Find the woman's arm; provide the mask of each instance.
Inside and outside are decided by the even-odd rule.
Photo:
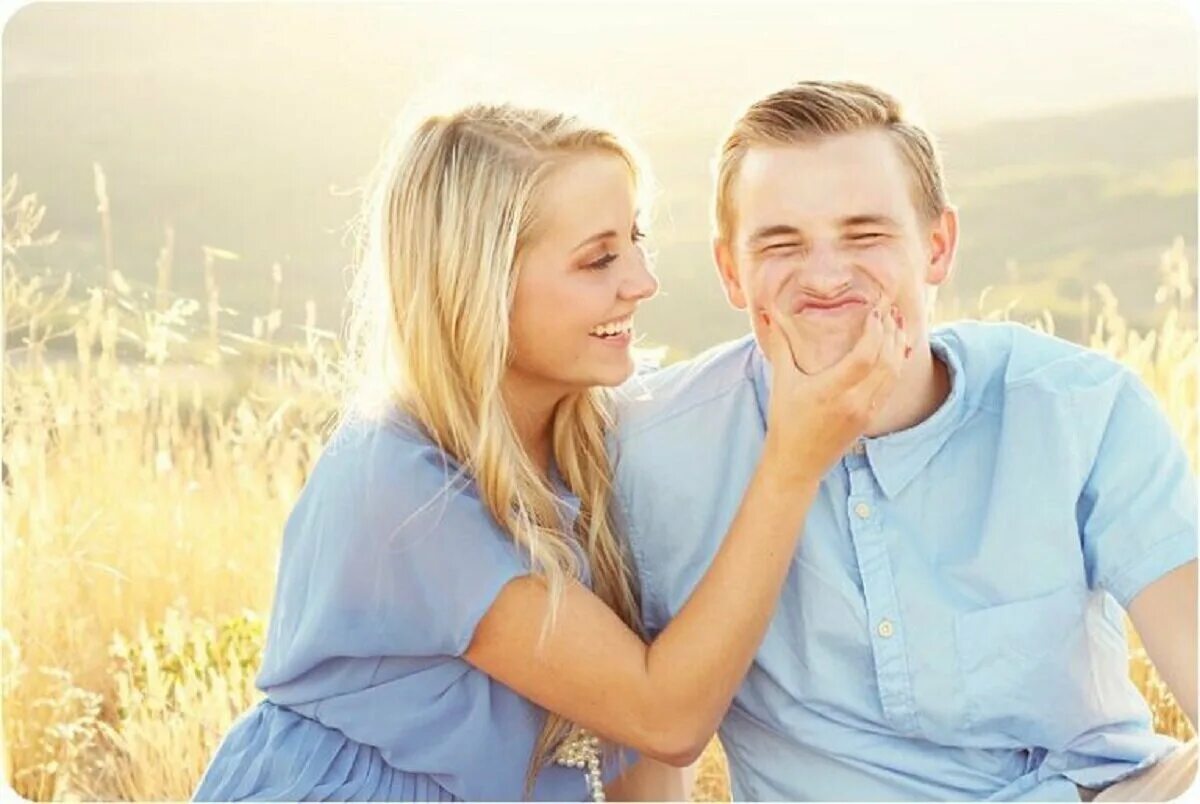
[[[633,764],[620,776],[605,786],[605,798],[610,801],[691,801],[698,762],[682,768],[662,763],[644,756]]]
[[[693,763],[710,739],[743,677],[770,621],[804,522],[823,475],[865,428],[874,402],[891,390],[905,349],[901,330],[891,318],[872,314],[856,347],[835,366],[812,377],[796,370],[785,336],[772,325],[768,349],[773,368],[773,383],[764,452],[720,549],[690,598],[652,644],[646,645],[606,604],[579,583],[568,584],[560,604],[557,627],[540,643],[550,595],[543,581],[535,576],[523,576],[508,583],[479,623],[464,659],[538,705],[652,758],[680,767]]]
[[[638,752],[674,765],[690,765],[715,730],[764,633],[806,513],[817,488],[815,480],[792,484],[780,481],[771,468],[760,468],[750,483],[725,542],[689,601],[649,647],[599,598],[577,581],[568,584],[560,604],[557,625],[539,648],[543,619],[551,599],[543,580],[532,575],[514,579],[503,589],[480,622],[465,657],[469,662],[536,703]]]

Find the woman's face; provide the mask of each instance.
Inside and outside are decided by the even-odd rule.
[[[568,393],[596,385],[615,386],[627,379],[634,370],[631,348],[634,335],[633,315],[640,302],[656,294],[659,283],[649,269],[637,226],[635,184],[627,164],[616,155],[596,151],[567,158],[548,178],[538,201],[536,232],[519,259],[515,297],[509,321],[512,353],[508,380],[557,394]]]

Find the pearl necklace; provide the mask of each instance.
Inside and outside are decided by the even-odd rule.
[[[554,759],[555,763],[561,766],[584,770],[585,776],[591,791],[592,802],[605,802],[605,796],[602,778],[598,737],[581,728],[575,735],[562,743],[556,751]]]

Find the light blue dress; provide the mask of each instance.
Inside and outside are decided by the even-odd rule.
[[[461,659],[479,621],[507,582],[530,571],[527,559],[488,515],[472,482],[405,417],[393,411],[378,420],[342,423],[326,446],[287,521],[262,666],[255,683],[267,697],[238,720],[221,743],[194,794],[194,800],[518,800],[524,797],[524,779],[532,750],[546,712]],[[583,771],[551,765],[539,773],[532,798],[581,801],[590,797]],[[634,758],[631,752],[605,752],[605,779]],[[578,512],[578,500],[563,492],[564,521],[571,523]]]

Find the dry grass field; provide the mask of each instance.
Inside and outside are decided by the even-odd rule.
[[[33,800],[186,800],[224,731],[257,696],[253,684],[272,588],[281,526],[328,431],[339,384],[337,339],[306,322],[285,322],[276,308],[249,319],[222,307],[219,278],[239,269],[235,254],[206,249],[206,297],[195,301],[171,295],[172,244],[160,254],[157,287],[133,287],[109,264],[107,286],[81,289],[37,264],[42,206],[10,180],[4,187],[3,297],[6,339],[3,381],[3,603],[1,635],[4,771],[19,794]],[[1191,271],[1179,242],[1162,257],[1158,325],[1148,332],[1128,329],[1112,294],[1098,286],[1091,345],[1131,365],[1158,395],[1196,462],[1197,339]],[[1154,708],[1156,729],[1184,737],[1191,732],[1133,637],[1129,671]],[[718,745],[704,757],[695,797],[727,800],[728,789]],[[109,237],[103,175],[97,171],[102,230]]]

